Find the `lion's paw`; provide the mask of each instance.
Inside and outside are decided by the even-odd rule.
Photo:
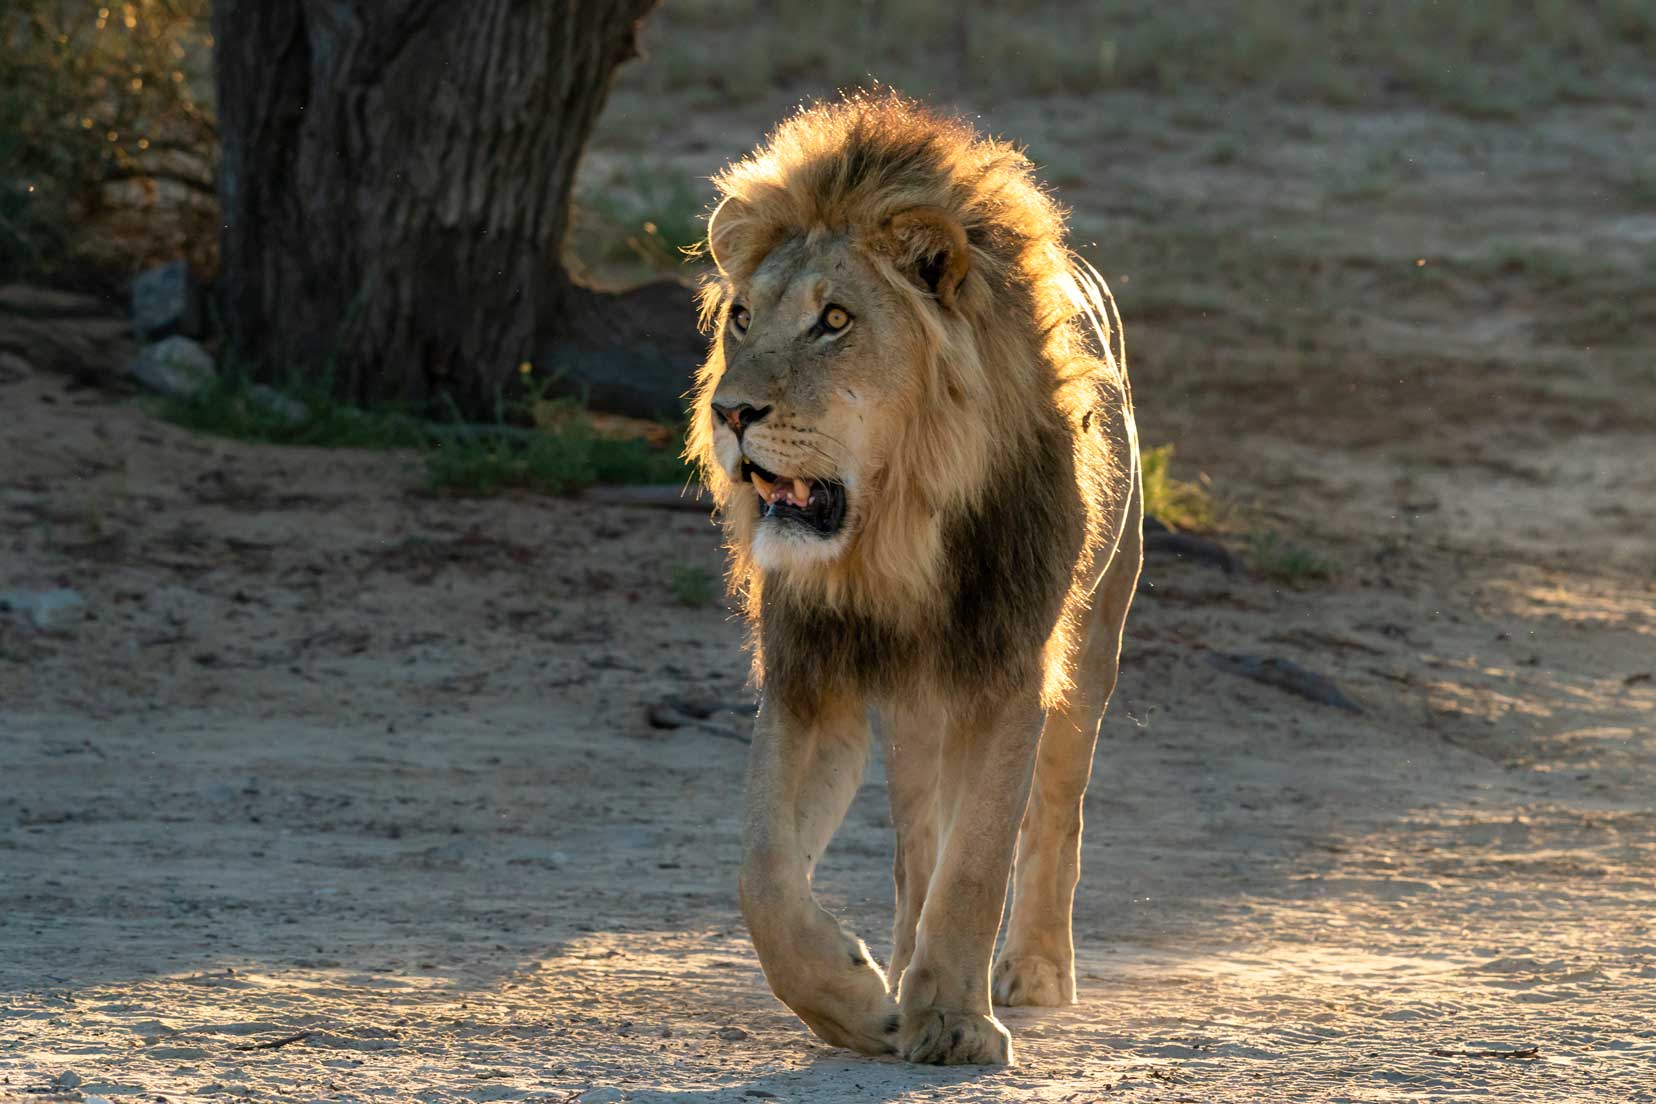
[[[932,1008],[924,1008],[904,1014],[898,1034],[898,1055],[907,1061],[926,1064],[963,1064],[1010,1065],[1012,1060],[1011,1035],[993,1016]]]
[[[1003,957],[995,965],[992,976],[993,1003],[1004,1006],[1063,1006],[1074,1002],[1074,985],[1071,975],[1048,958],[1040,955],[1028,954]]]
[[[899,1017],[891,1003],[887,1001],[870,1008],[858,1009],[844,1006],[794,1009],[810,1030],[825,1042],[872,1056],[891,1054],[895,1051]]]
[[[814,975],[797,993],[798,1000],[784,998],[813,1032],[824,1041],[869,1055],[891,1054],[895,1049],[899,1017],[884,974],[869,956],[865,946],[853,937],[847,936],[844,954],[832,970]]]

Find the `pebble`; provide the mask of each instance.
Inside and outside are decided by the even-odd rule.
[[[216,379],[216,367],[213,357],[195,341],[183,336],[172,336],[140,350],[132,362],[130,372],[143,385],[162,394],[179,399],[189,399],[205,388]]]
[[[419,858],[429,865],[444,865],[461,864],[483,854],[487,849],[483,843],[475,839],[460,837],[439,845],[429,847],[419,853]]]
[[[36,629],[46,630],[58,616],[84,606],[86,601],[76,590],[65,588],[43,591],[15,591],[0,593],[0,609],[26,614]]]
[[[187,262],[176,261],[169,264],[149,269],[135,278],[132,288],[133,323],[139,339],[146,341],[171,334],[182,334],[193,338],[203,334],[203,293]]]
[[[258,384],[249,388],[247,395],[249,401],[273,415],[290,427],[304,424],[310,420],[311,414],[309,407],[304,403],[288,396],[266,385]]]
[[[33,374],[33,368],[31,364],[16,354],[6,351],[0,351],[0,384],[18,382],[29,379]]]

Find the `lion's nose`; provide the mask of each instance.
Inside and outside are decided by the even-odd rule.
[[[711,408],[716,417],[724,421],[740,440],[746,428],[764,418],[773,409],[769,405],[757,408],[745,403],[726,405],[712,403]]]

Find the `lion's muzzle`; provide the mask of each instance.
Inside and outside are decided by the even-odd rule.
[[[846,493],[843,484],[836,481],[777,475],[763,468],[744,456],[741,465],[741,477],[756,491],[756,505],[761,521],[792,527],[821,538],[832,537],[842,528],[846,514]]]

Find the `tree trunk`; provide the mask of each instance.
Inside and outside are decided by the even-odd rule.
[[[232,361],[265,378],[326,374],[339,392],[358,401],[391,400],[427,407],[447,394],[470,416],[489,416],[523,361],[534,363],[537,377],[562,371],[566,389],[587,386],[600,406],[649,415],[675,414],[698,350],[690,292],[674,284],[629,297],[605,297],[573,284],[560,260],[576,167],[618,64],[636,54],[636,27],[656,0],[216,0],[213,15],[223,156],[219,177],[223,211],[221,299]]]

